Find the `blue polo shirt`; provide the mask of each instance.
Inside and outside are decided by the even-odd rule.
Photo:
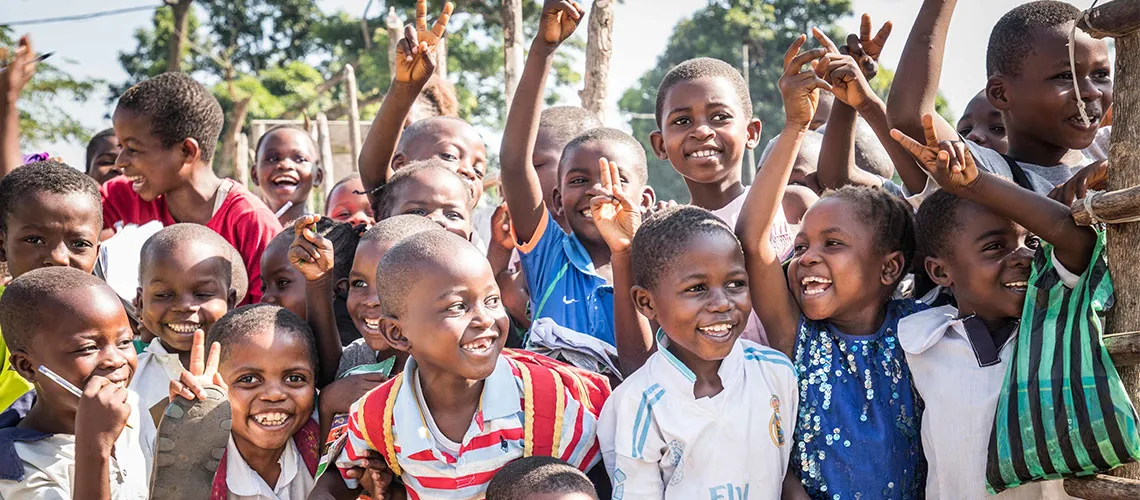
[[[563,232],[547,210],[546,216],[540,223],[530,241],[519,247],[520,259],[531,295],[531,319],[549,318],[559,325],[595,337],[614,346],[613,307],[613,287],[595,272],[591,258],[582,244],[574,235]]]

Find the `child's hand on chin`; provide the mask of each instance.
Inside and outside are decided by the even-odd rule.
[[[405,26],[404,37],[397,44],[397,52],[394,78],[396,82],[424,85],[434,73],[436,66],[441,62],[436,60],[438,55],[436,48],[446,34],[447,25],[455,7],[450,1],[445,4],[441,13],[431,29],[428,30],[426,16],[427,12],[426,0],[417,0],[415,26]]]
[[[925,114],[922,119],[926,140],[926,146],[893,128],[890,135],[905,148],[916,159],[938,184],[942,188],[954,194],[960,194],[970,189],[979,177],[979,172],[970,153],[966,148],[965,143],[960,140],[951,141],[939,140],[931,115]]]
[[[784,56],[784,71],[779,81],[779,87],[783,99],[786,119],[785,128],[807,129],[818,107],[819,99],[819,89],[831,90],[831,85],[819,77],[815,71],[818,60],[827,53],[827,48],[819,48],[800,53],[800,49],[806,41],[806,35],[802,34],[794,40]],[[811,63],[812,69],[803,70],[803,65]],[[812,29],[818,38],[823,34],[816,29]]]
[[[76,416],[75,433],[77,441],[82,440],[91,445],[104,454],[110,454],[131,413],[131,407],[127,402],[128,390],[101,376],[92,376],[85,388],[79,402]]]
[[[621,253],[629,250],[634,235],[642,220],[642,214],[639,208],[629,201],[623,193],[621,177],[616,163],[605,158],[599,160],[601,172],[601,194],[591,199],[591,217],[612,253]]]
[[[170,400],[177,396],[190,400],[204,397],[203,390],[206,385],[214,384],[228,393],[228,387],[218,371],[221,347],[219,343],[215,342],[211,345],[208,360],[205,356],[204,335],[200,332],[195,332],[194,337],[189,370],[184,370],[178,380],[171,380],[169,388]]]

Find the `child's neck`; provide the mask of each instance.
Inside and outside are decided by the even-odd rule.
[[[417,369],[419,387],[432,418],[440,431],[450,440],[461,443],[479,407],[485,382],[485,380],[470,380],[451,374],[427,370],[422,365]]]
[[[222,182],[208,166],[193,173],[187,183],[180,187],[165,194],[165,198],[168,209],[175,221],[194,223],[205,225],[213,217],[213,208],[215,204],[215,197]]]
[[[58,408],[45,398],[37,398],[36,402],[25,417],[19,423],[17,427],[50,434],[69,434],[74,435],[75,431],[76,410],[68,408]]]
[[[302,216],[308,213],[307,203],[301,202],[303,203],[295,203],[283,214],[278,219],[283,225],[293,221]],[[282,207],[275,207],[274,213]]]
[[[723,383],[718,373],[723,360],[706,360],[690,355],[675,347],[675,345],[669,345],[668,350],[684,364],[695,376],[693,395],[695,399],[715,396],[724,390]]]
[[[845,317],[833,317],[826,319],[843,334],[857,336],[869,336],[877,333],[886,318],[887,300],[881,300],[875,304],[864,307],[856,308],[855,312]]]
[[[581,242],[591,259],[596,274],[605,279],[608,283],[612,283],[612,274],[611,265],[612,253],[608,246],[604,242],[599,245],[583,240]]]
[[[1008,139],[1008,150],[1007,155],[1016,161],[1049,167],[1061,164],[1063,157],[1071,151],[1067,148],[1044,142],[1027,135],[1014,133],[1011,129]]]
[[[262,449],[236,435],[233,435],[235,445],[242,459],[270,486],[275,488],[280,476],[282,467],[280,461],[285,449],[289,444],[288,440],[282,447],[274,449]]]
[[[738,167],[729,175],[717,182],[711,183],[696,183],[686,178],[685,182],[691,195],[690,204],[709,210],[717,210],[724,207],[744,193],[744,188],[740,178],[740,168]]]

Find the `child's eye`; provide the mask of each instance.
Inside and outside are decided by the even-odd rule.
[[[673,126],[674,125],[681,126],[686,126],[690,124],[691,120],[687,117],[681,117],[672,121]]]
[[[454,211],[450,211],[446,213],[447,218],[448,218],[452,220],[457,220],[461,221],[466,219],[459,213]]]
[[[22,240],[28,243],[35,245],[41,245],[45,243],[45,241],[43,238],[36,236],[28,236]]]
[[[451,312],[463,312],[467,309],[465,304],[461,302],[452,304],[447,307],[446,311]]]
[[[485,299],[484,303],[486,307],[493,308],[498,308],[501,304],[501,300],[500,296],[496,295],[492,295]]]
[[[302,155],[297,155],[292,158],[292,161],[297,164],[305,164],[312,163],[310,159]]]
[[[1093,73],[1093,78],[1105,80],[1110,78],[1111,74],[1108,70],[1098,70]]]
[[[1039,238],[1035,236],[1030,236],[1032,237],[1027,237],[1025,243],[1028,248],[1032,250],[1036,250],[1040,248],[1041,243]]]
[[[421,209],[412,209],[407,211],[406,210],[405,214],[417,215],[422,216],[427,216],[428,214],[427,210]]]
[[[451,153],[440,153],[438,156],[442,159],[449,162],[455,162],[459,160],[458,156]]]
[[[714,120],[718,121],[722,121],[727,120],[732,118],[731,115],[721,112],[717,112],[719,113],[714,114],[712,118]]]
[[[726,284],[726,287],[732,289],[739,288],[747,286],[744,280],[734,280]]]
[[[241,384],[253,384],[257,382],[257,378],[252,375],[243,375],[236,379],[234,383]]]
[[[303,376],[298,374],[292,374],[285,377],[285,381],[289,383],[305,383],[307,379]]]
[[[77,240],[72,243],[72,246],[76,248],[83,249],[93,248],[94,245],[90,242],[85,240]]]
[[[337,213],[334,217],[346,218],[350,216],[351,214],[346,211],[342,211]]]
[[[807,249],[807,245],[803,244],[796,244],[793,248],[793,255],[802,255]]]
[[[288,287],[291,283],[291,281],[287,279],[279,279],[277,282],[277,287],[281,289],[284,289]]]
[[[567,184],[573,185],[577,185],[582,184],[588,182],[587,178],[581,177],[576,177],[569,180]]]
[[[1054,77],[1055,79],[1068,80],[1072,80],[1073,77],[1072,72],[1068,71],[1059,74]]]
[[[477,164],[473,170],[477,178],[481,180],[485,177],[485,168],[481,164]]]
[[[825,246],[830,247],[843,245],[842,241],[831,239],[830,239],[826,241]]]
[[[991,131],[996,134],[1003,135],[1003,137],[1006,133],[1006,130],[1004,126],[993,126],[992,128],[991,126]]]
[[[169,292],[162,291],[164,292],[155,292],[155,293],[151,295],[156,299],[164,300],[169,298],[173,295]]]
[[[202,299],[207,299],[216,296],[215,292],[209,291],[200,291],[195,293],[195,297]]]
[[[351,288],[367,288],[368,286],[366,282],[362,280],[356,279],[358,280],[352,280],[350,284]]]
[[[964,137],[969,135],[973,128],[974,127],[963,127],[957,131],[959,135],[960,135]]]
[[[264,158],[264,162],[267,163],[273,164],[278,163],[281,161],[281,157],[279,155],[273,154]]]
[[[692,293],[702,292],[708,289],[704,284],[698,284],[685,289],[685,292]]]
[[[989,244],[988,244],[983,247],[983,252],[987,252],[1003,250],[1004,246],[1001,242],[994,242]]]

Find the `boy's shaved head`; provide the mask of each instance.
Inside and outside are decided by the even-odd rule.
[[[464,190],[465,196],[463,200],[463,205],[469,207],[474,205],[471,192],[466,189],[466,182],[452,167],[438,157],[426,160],[411,162],[398,170],[389,178],[387,183],[379,187],[379,192],[375,194],[376,201],[373,210],[376,219],[381,220],[389,215],[399,200],[399,195],[402,188],[408,184],[416,181],[417,176],[426,171],[438,172],[447,177],[454,177],[459,184],[465,186]]]
[[[486,500],[525,500],[541,494],[563,494],[578,493],[597,500],[595,486],[585,474],[573,466],[556,458],[544,456],[532,456],[512,461],[495,474],[488,486]]]
[[[221,318],[211,327],[206,339],[206,346],[218,342],[221,346],[221,361],[226,360],[234,347],[252,336],[270,329],[277,333],[284,333],[300,339],[307,349],[314,372],[318,367],[318,360],[315,337],[309,325],[293,312],[275,305],[265,304],[254,304],[240,307],[230,311]]]
[[[542,111],[540,118],[539,129],[552,143],[563,147],[576,137],[592,129],[599,128],[603,125],[596,115],[579,106],[555,106]]]
[[[601,127],[590,130],[576,137],[565,146],[560,162],[559,179],[561,179],[567,158],[576,150],[582,146],[597,142],[601,142],[619,145],[628,149],[635,161],[634,165],[622,165],[637,174],[637,184],[645,185],[648,181],[647,158],[644,148],[637,140],[627,133],[617,129]]]
[[[380,221],[363,234],[361,242],[367,241],[382,244],[388,244],[396,242],[415,234],[433,230],[443,230],[440,226],[426,217],[410,214],[403,214],[390,217]]]
[[[633,284],[652,290],[657,286],[659,277],[666,273],[692,240],[713,233],[721,233],[736,239],[734,231],[724,221],[704,208],[687,205],[678,205],[655,212],[639,227],[631,243]]]
[[[1018,6],[1005,14],[997,23],[992,30],[988,44],[986,65],[988,75],[992,76],[999,73],[1013,76],[1020,75],[1022,63],[1033,49],[1034,33],[1038,30],[1058,29],[1062,25],[1076,20],[1081,14],[1079,9],[1067,3],[1054,0],[1039,0]]]
[[[703,57],[688,60],[676,66],[665,75],[660,84],[656,96],[655,115],[657,127],[661,127],[665,112],[663,108],[667,94],[679,82],[696,80],[704,78],[725,78],[735,90],[740,100],[745,117],[752,118],[753,109],[749,89],[738,69],[723,61],[712,58]]]
[[[484,255],[468,241],[448,231],[424,231],[407,237],[388,250],[381,259],[377,271],[377,288],[382,314],[399,318],[405,311],[405,300],[407,293],[420,278],[422,270],[447,266],[455,262],[460,262],[463,257],[474,257],[485,260]]]
[[[457,127],[470,130],[473,134],[478,135],[477,131],[467,122],[457,117],[447,116],[435,116],[412,123],[405,128],[401,136],[397,150],[402,151],[410,144],[422,139],[439,133],[447,127]]]
[[[972,202],[943,190],[938,190],[923,201],[918,210],[915,222],[915,236],[917,243],[917,254],[921,259],[916,259],[918,267],[922,265],[922,258],[929,257],[947,257],[951,247],[950,242],[957,237],[960,230],[967,221],[960,220],[958,216],[959,208],[964,204]]]
[[[76,193],[89,197],[95,202],[94,206],[101,207],[100,187],[91,177],[65,164],[52,161],[39,161],[22,166],[0,179],[0,231],[8,231],[7,219],[15,207],[24,204],[29,197],[44,192],[61,195]],[[100,228],[102,226],[102,210],[97,213]]]
[[[9,349],[27,351],[36,334],[44,324],[54,321],[61,314],[66,314],[73,306],[63,301],[64,296],[76,290],[82,290],[88,293],[106,293],[118,303],[118,295],[104,282],[95,276],[70,267],[45,267],[27,272],[11,282],[0,297],[0,330]]]
[[[171,254],[175,247],[192,242],[209,244],[215,248],[218,255],[223,257],[229,264],[226,280],[237,295],[237,302],[241,302],[248,292],[248,274],[240,254],[233,246],[217,233],[203,225],[188,223],[179,223],[164,228],[152,236],[143,244],[140,254],[140,265],[139,276],[141,284],[147,270],[158,257]]]
[[[125,110],[149,119],[151,130],[166,149],[188,138],[196,139],[200,152],[200,160],[207,165],[211,162],[224,120],[224,116],[221,106],[208,89],[184,73],[176,72],[162,74],[132,86],[119,98],[117,109]]]

